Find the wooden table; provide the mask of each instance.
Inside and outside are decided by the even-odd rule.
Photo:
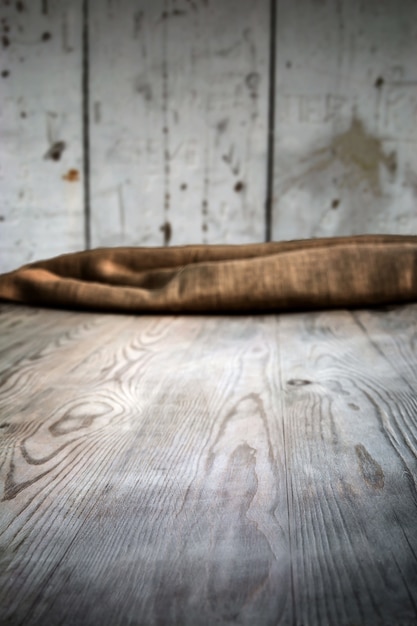
[[[0,425],[1,508],[0,523],[0,623],[11,625],[223,625],[227,624],[321,626],[398,625],[417,624],[417,305],[370,311],[248,316],[120,316],[44,310],[2,304],[0,318],[1,348]]]

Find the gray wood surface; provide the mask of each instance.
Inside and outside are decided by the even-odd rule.
[[[40,310],[2,304],[0,314],[0,623],[12,625],[243,624],[311,626],[410,625],[417,622],[417,588],[416,459],[417,305],[370,311],[339,311],[273,316],[120,316]]]

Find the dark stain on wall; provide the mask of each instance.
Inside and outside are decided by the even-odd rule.
[[[62,154],[66,147],[66,143],[63,141],[59,141],[54,143],[53,143],[47,152],[44,157],[46,159],[50,159],[55,161],[59,161],[62,155]]]
[[[134,91],[139,94],[142,95],[145,101],[148,102],[152,101],[153,95],[152,87],[150,83],[146,82],[142,82],[140,78],[138,78],[135,82]]]
[[[239,174],[240,170],[240,165],[239,161],[237,157],[235,157],[235,147],[236,146],[232,145],[229,150],[226,154],[222,155],[222,159],[225,163],[229,165],[232,172],[236,177]]]
[[[203,180],[202,201],[202,207],[201,226],[204,234],[208,231],[209,198],[210,186],[211,182],[210,177],[210,161],[209,144],[206,138],[204,149],[204,176]],[[204,244],[208,243],[205,234],[203,236],[203,242]]]
[[[208,225],[207,221],[208,215],[208,201],[207,199],[203,199],[202,204],[202,218],[201,227],[204,234],[208,231]],[[203,237],[203,243],[207,243],[207,241],[205,237]],[[205,190],[206,190],[207,184],[206,182],[205,186]]]
[[[162,35],[163,43],[162,68],[162,103],[163,125],[162,131],[164,180],[164,203],[165,223],[168,224],[167,216],[170,206],[170,182],[171,174],[170,151],[169,116],[169,95],[168,52],[167,48],[168,34],[168,27],[166,22],[164,22]],[[171,231],[164,230],[165,239],[169,241]],[[163,6],[167,6],[166,0]],[[169,237],[166,236],[169,231]]]
[[[260,81],[260,77],[259,73],[255,72],[251,72],[246,76],[245,83],[249,91],[252,98],[256,98],[258,96],[258,92]]]
[[[171,11],[164,10],[161,15],[160,19],[162,20],[166,20],[170,18],[185,16],[187,13],[186,11],[175,8]]]
[[[217,124],[217,130],[220,135],[226,131],[229,124],[229,118],[225,118],[220,120],[219,121]]]
[[[395,152],[387,153],[384,149],[382,139],[369,133],[362,121],[357,117],[353,117],[349,128],[344,132],[333,137],[327,146],[312,151],[303,158],[303,162],[309,163],[309,167],[299,175],[289,179],[280,191],[284,193],[296,185],[308,185],[315,176],[320,176],[322,172],[331,168],[336,160],[344,166],[344,171],[340,178],[340,187],[349,188],[356,188],[359,183],[363,183],[376,196],[381,196],[382,192],[380,178],[382,165],[391,175],[395,175],[397,168],[397,156]]]
[[[170,242],[172,235],[172,228],[170,222],[166,221],[160,228],[160,229],[163,233],[164,243],[165,246],[168,246]]]

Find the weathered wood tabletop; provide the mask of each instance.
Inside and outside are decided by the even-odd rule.
[[[417,304],[374,311],[341,311],[261,316],[119,316],[43,310],[2,304],[0,317],[1,381],[0,457],[1,487],[0,543],[0,623],[12,625],[201,625],[228,624],[273,625],[400,625],[417,623]]]

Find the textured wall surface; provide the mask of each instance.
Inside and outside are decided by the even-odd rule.
[[[154,0],[75,0],[41,0],[37,2],[3,0],[0,6],[1,55],[0,60],[0,271],[5,271],[32,260],[90,246],[243,242],[371,232],[417,233],[417,4],[412,0],[298,0]]]
[[[186,0],[170,3],[163,0],[122,0],[108,4],[108,11],[103,11],[100,3],[93,3],[90,11],[91,145],[91,221],[93,245],[137,244],[142,245],[183,244],[192,242],[230,242],[262,240],[264,233],[264,205],[266,178],[268,85],[268,0],[255,0],[191,2]]]
[[[298,0],[278,2],[277,30],[276,116],[274,184],[273,235],[277,239],[369,233],[417,233],[417,3],[413,1],[379,0]]]
[[[77,0],[44,0],[40,2],[11,2],[3,0],[0,6],[0,222],[0,270],[6,270],[36,259],[78,249],[84,246],[84,206],[82,180],[83,159],[81,90],[82,49],[81,44],[82,24],[81,3]]]

